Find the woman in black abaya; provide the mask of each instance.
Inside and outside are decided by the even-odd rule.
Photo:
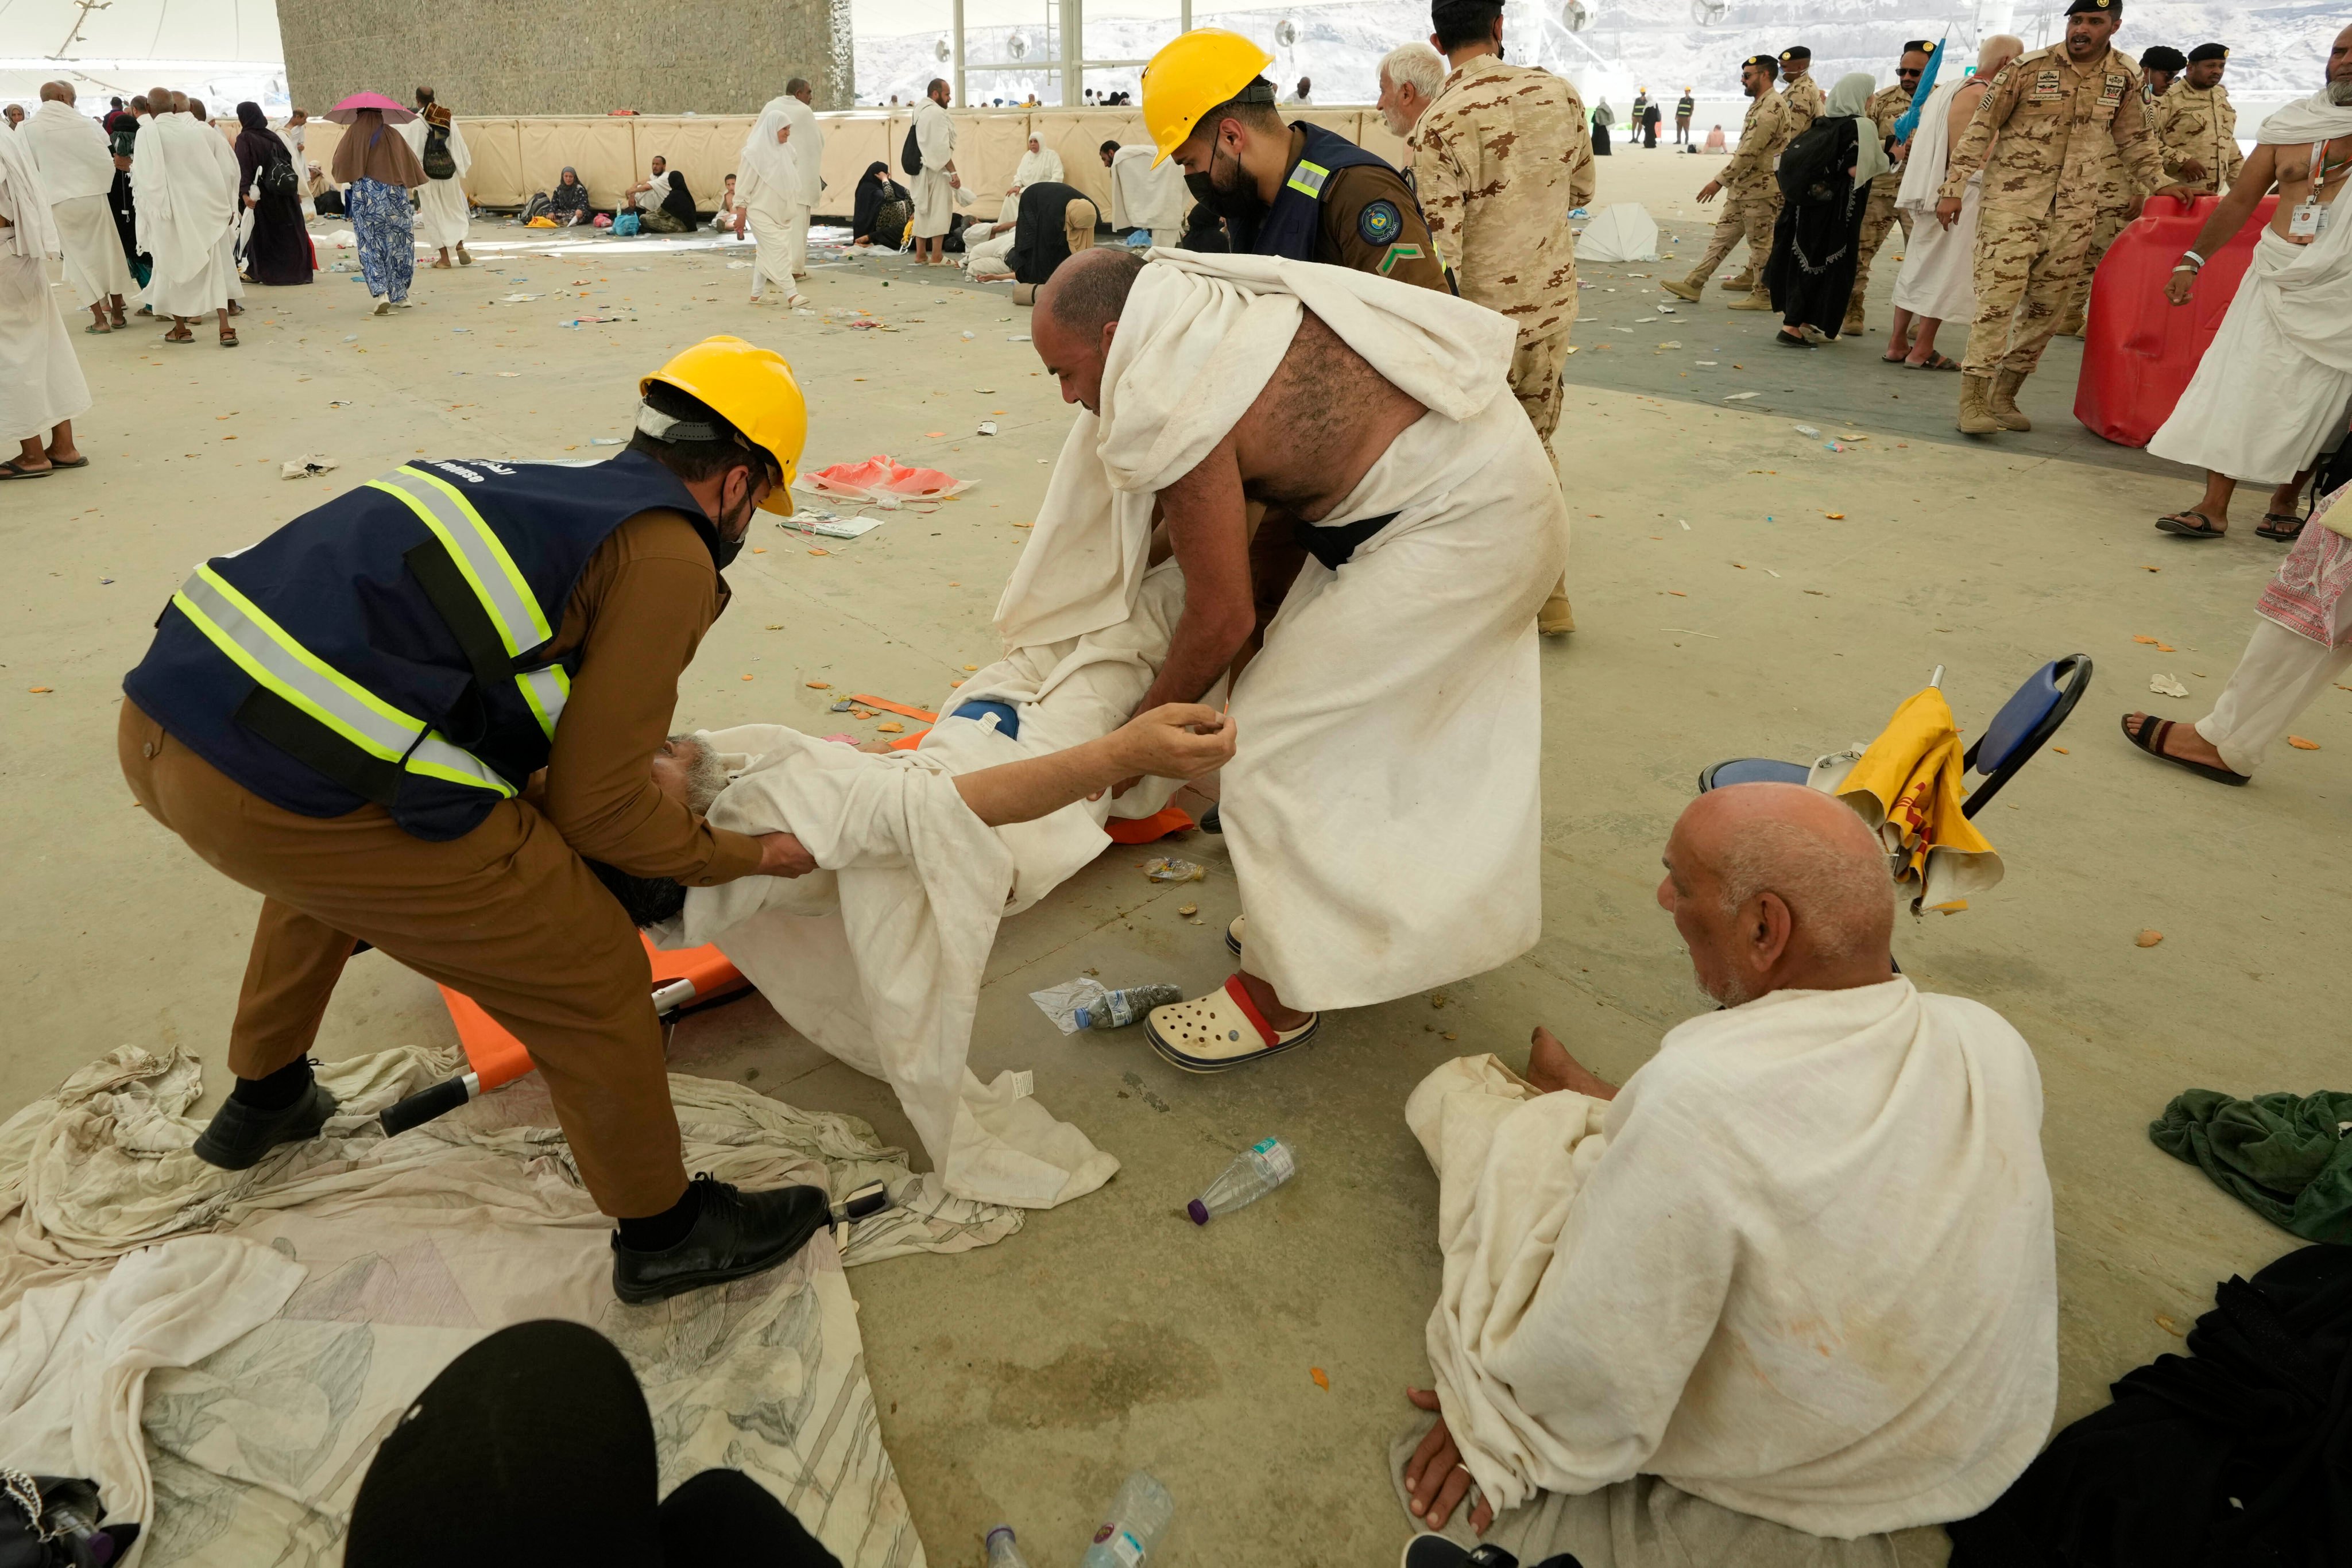
[[[1856,72],[1841,79],[1830,95],[1822,116],[1783,151],[1777,173],[1784,198],[1763,283],[1784,319],[1775,341],[1785,347],[1804,348],[1836,338],[1843,319],[1857,268],[1859,237],[1873,178],[1891,166],[1878,129],[1864,111],[1874,84],[1869,76]]]

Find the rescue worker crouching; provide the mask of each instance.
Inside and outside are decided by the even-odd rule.
[[[419,459],[301,516],[249,549],[200,566],[162,613],[148,655],[126,676],[118,744],[137,801],[215,867],[265,896],[230,1037],[235,1089],[195,1144],[197,1155],[227,1170],[251,1167],[276,1145],[312,1138],[338,1110],[305,1060],[342,967],[361,941],[474,999],[525,1044],[542,1075],[589,1195],[615,1219],[613,1284],[621,1300],[640,1302],[755,1273],[792,1257],[827,1218],[827,1193],[812,1186],[748,1192],[684,1172],[646,956],[635,928],[584,862],[704,886],[753,874],[801,875],[815,862],[790,833],[747,837],[714,828],[656,786],[647,760],[669,732],[679,675],[729,596],[721,572],[740,547],[756,508],[785,515],[807,428],[804,400],[782,356],[721,336],[685,350],[641,384],[635,438],[610,463],[583,465]]]

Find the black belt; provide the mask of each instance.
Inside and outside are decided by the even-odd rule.
[[[1300,521],[1294,523],[1294,539],[1324,565],[1334,570],[1349,559],[1358,548],[1379,533],[1400,514],[1394,512],[1344,525],[1323,527]]]

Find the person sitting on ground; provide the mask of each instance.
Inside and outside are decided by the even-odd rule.
[[[740,215],[743,211],[737,198],[737,174],[730,172],[724,177],[724,188],[711,225],[714,230],[737,230],[741,226]]]
[[[1538,1028],[1523,1078],[1490,1055],[1447,1063],[1413,1091],[1405,1117],[1439,1172],[1443,1291],[1426,1329],[1435,1388],[1410,1397],[1439,1418],[1402,1460],[1401,1479],[1417,1523],[1442,1528],[1475,1485],[1469,1526],[1528,1563],[1565,1551],[1608,1562],[1613,1525],[1679,1542],[1661,1562],[1837,1567],[1893,1560],[1886,1533],[1972,1516],[2000,1495],[2039,1451],[2055,1409],[2057,1302],[2052,1197],[2040,1144],[2042,1096],[2032,1048],[2003,1019],[1973,1000],[1922,992],[1890,966],[1893,901],[1884,851],[1855,813],[1834,798],[1795,784],[1741,784],[1700,795],[1672,830],[1657,895],[1687,948],[1699,988],[1719,1007],[1678,1026],[1621,1088],[1591,1072]]]
[[[1027,139],[1024,152],[1006,192],[1007,199],[1016,201],[1021,193],[1031,184],[1045,182],[1064,182],[1066,176],[1059,153],[1045,149],[1041,135],[1033,131]]]
[[[573,166],[565,165],[561,171],[557,185],[550,194],[549,214],[559,226],[573,226],[588,221],[591,214],[588,193]]]
[[[694,202],[681,172],[668,168],[663,156],[654,156],[649,179],[627,189],[624,211],[637,211],[643,229],[654,233],[682,233],[691,231],[697,225],[698,216]]]
[[[870,162],[855,188],[853,213],[853,245],[865,247],[877,243],[895,250],[903,241],[906,225],[912,214],[911,195],[907,187],[890,177],[887,164],[880,161]]]
[[[1711,127],[1704,145],[1704,151],[1708,153],[1719,153],[1727,151],[1727,146],[1723,127],[1718,123]]]

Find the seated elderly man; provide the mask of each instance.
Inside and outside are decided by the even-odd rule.
[[[1830,1568],[1896,1560],[1886,1533],[1973,1516],[2004,1490],[2039,1450],[2055,1407],[2056,1301],[2051,1193],[2038,1141],[2042,1096],[2031,1048],[2000,1016],[1968,999],[1922,993],[1889,967],[1892,901],[1883,852],[1855,814],[1833,798],[1794,785],[1752,784],[1701,795],[1674,829],[1657,895],[1687,946],[1700,988],[1722,1007],[1678,1026],[1620,1090],[1585,1070],[1540,1029],[1523,1079],[1489,1055],[1449,1063],[1415,1089],[1406,1116],[1439,1173],[1443,1287],[1425,1336],[1436,1387],[1411,1396],[1440,1419],[1396,1455],[1415,1522],[1438,1529],[1476,1487],[1467,1524],[1526,1563],[1570,1552],[1588,1568],[1712,1564]],[[1462,1563],[1461,1550],[1422,1537],[1407,1563]]]

